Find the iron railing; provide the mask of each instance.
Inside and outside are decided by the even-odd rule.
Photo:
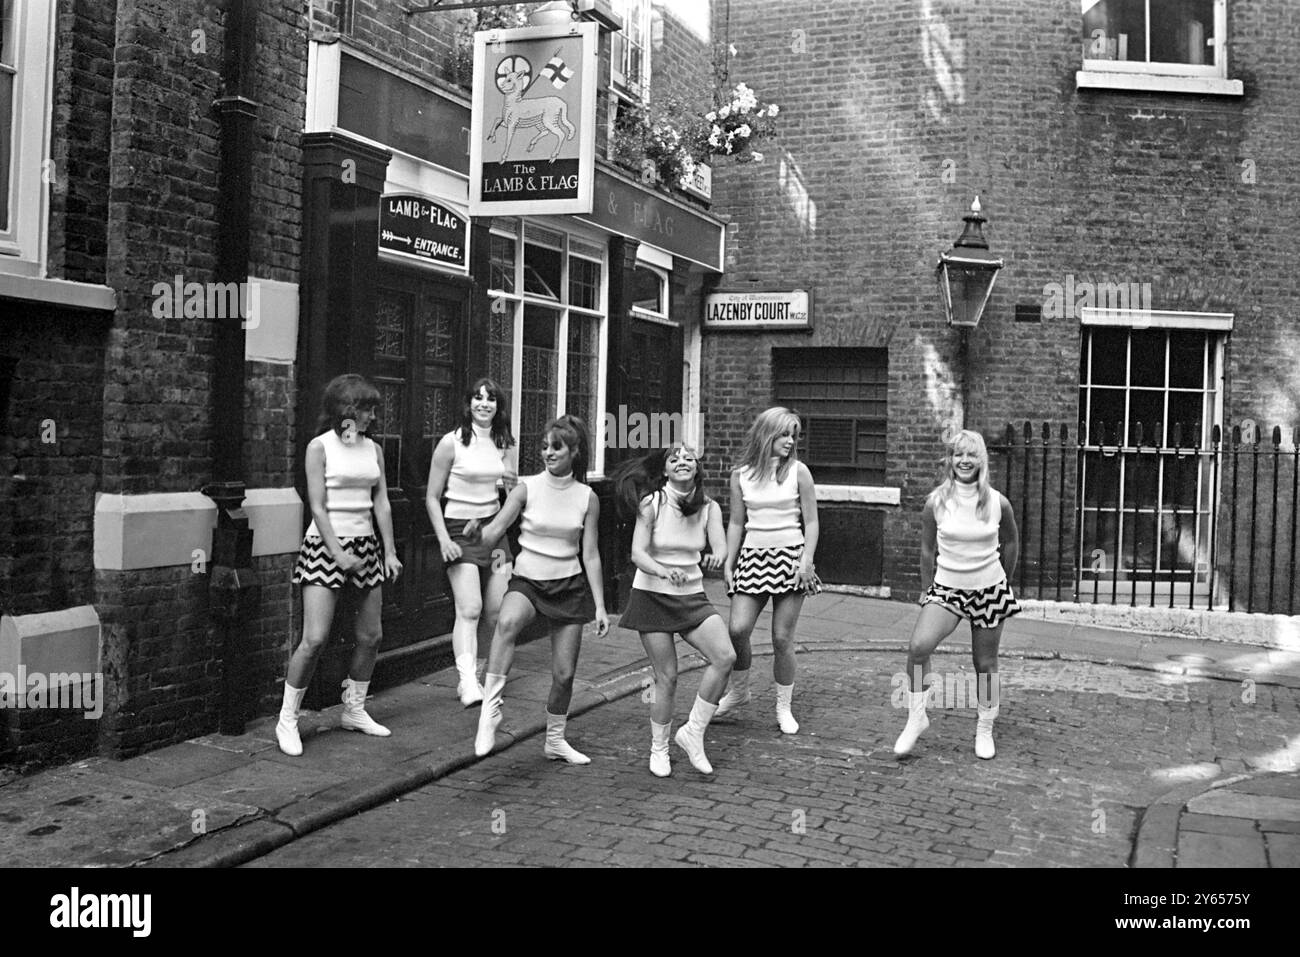
[[[1291,428],[1290,447],[1284,449],[1282,427],[1273,427],[1269,441],[1248,421],[1233,427],[1227,437],[1217,425],[1204,434],[1199,423],[1187,428],[1175,423],[1167,433],[1134,422],[1126,432],[1115,424],[1096,423],[1071,435],[1067,425],[1008,425],[1001,441],[989,444],[991,480],[1014,506],[1022,540],[1015,583],[1018,596],[1050,600],[1296,614],[1297,489],[1300,484],[1300,427]]]

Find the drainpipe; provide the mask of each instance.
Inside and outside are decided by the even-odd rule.
[[[218,505],[218,524],[214,529],[209,564],[209,610],[220,638],[223,663],[220,726],[221,734],[243,734],[250,708],[245,663],[248,657],[241,639],[260,600],[260,586],[251,560],[252,530],[241,506],[245,495],[243,451],[245,371],[245,326],[239,317],[212,317],[215,367],[211,400],[213,431],[213,481],[200,490]],[[251,96],[255,75],[257,0],[229,0],[225,26],[224,95],[214,103],[220,118],[220,167],[217,206],[217,282],[239,284],[240,315],[256,321],[250,314],[249,277],[251,188],[255,122],[260,106]]]

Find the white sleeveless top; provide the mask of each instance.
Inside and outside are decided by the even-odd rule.
[[[680,569],[686,573],[686,579],[682,585],[675,585],[668,579],[637,569],[631,586],[637,589],[670,595],[693,595],[703,591],[703,573],[700,567],[701,553],[707,543],[707,521],[710,510],[718,507],[710,499],[694,514],[688,517],[682,515],[676,504],[681,498],[671,487],[666,486],[664,492],[669,498],[652,494],[650,506],[653,514],[651,539],[647,551],[653,560],[671,569]]]
[[[795,547],[804,544],[798,484],[798,462],[792,462],[784,482],[778,482],[774,479],[776,459],[772,459],[767,476],[757,481],[747,469],[740,473],[739,481],[746,514],[743,548],[778,548]]]
[[[499,510],[498,482],[503,478],[505,470],[503,458],[505,450],[498,448],[492,440],[490,428],[470,424],[473,432],[469,446],[462,443],[459,428],[447,434],[453,442],[454,456],[445,487],[446,506],[444,512],[445,518],[456,519],[488,518]]]
[[[520,480],[527,488],[527,501],[523,511],[519,542],[520,552],[514,563],[514,573],[519,577],[542,581],[567,578],[580,573],[579,554],[591,492],[590,486],[577,482],[572,474],[562,478],[543,472]]]
[[[331,429],[315,438],[324,445],[324,460],[326,507],[334,534],[337,538],[370,536],[374,534],[371,512],[373,491],[380,478],[380,469],[377,459],[377,447],[371,439],[359,434],[352,443],[345,443],[336,431]],[[319,539],[321,535],[314,518],[305,533],[305,538]]]
[[[947,506],[939,505],[935,510],[937,533],[937,552],[934,582],[939,585],[966,590],[979,590],[996,585],[1006,578],[998,550],[1002,499],[997,491],[990,489],[989,516],[988,521],[982,521],[977,514],[977,489],[957,484],[955,497]]]

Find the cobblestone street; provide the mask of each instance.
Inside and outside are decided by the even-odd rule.
[[[902,664],[898,654],[825,652],[800,655],[795,707],[801,733],[785,737],[775,726],[769,659],[756,659],[756,697],[749,707],[710,726],[706,745],[716,773],[706,779],[674,748],[672,778],[656,780],[648,771],[648,706],[633,694],[571,721],[569,739],[594,760],[588,768],[547,762],[535,737],[383,806],[299,839],[251,866],[500,865],[778,865],[885,866],[944,865],[1124,867],[1129,861],[1141,811],[1169,788],[1288,754],[1288,736],[1299,725],[1297,691],[1083,662],[1003,657],[997,759],[982,762],[973,755],[974,708],[931,708],[931,724],[911,758],[899,762],[890,750],[905,714],[893,705]],[[960,691],[971,668],[966,654],[936,655],[934,669]],[[676,711],[682,718],[698,682],[698,672],[682,672]],[[506,726],[534,702],[506,699]]]

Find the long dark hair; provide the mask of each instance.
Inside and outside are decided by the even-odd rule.
[[[545,438],[554,434],[569,448],[573,451],[573,462],[572,469],[575,480],[585,484],[589,457],[589,441],[587,427],[583,420],[576,416],[566,414],[558,417],[548,424],[543,434]]]
[[[461,423],[459,427],[460,440],[463,445],[468,446],[473,438],[471,403],[480,391],[485,391],[487,396],[495,401],[497,407],[490,428],[494,444],[500,449],[510,448],[516,443],[510,427],[508,394],[491,378],[483,377],[476,380],[464,396]]]
[[[381,402],[380,392],[364,377],[353,372],[337,376],[325,386],[322,394],[321,409],[316,428],[317,434],[331,429],[341,435],[346,421],[355,418],[359,410],[375,410]]]
[[[616,497],[616,506],[624,519],[629,520],[634,516],[642,500],[649,496],[668,498],[665,488],[669,481],[665,471],[667,459],[679,449],[691,452],[696,458],[697,469],[693,491],[682,499],[674,498],[682,515],[688,517],[698,512],[708,500],[704,493],[705,478],[702,457],[692,448],[681,444],[663,449],[654,450],[644,456],[620,463],[611,475]]]

